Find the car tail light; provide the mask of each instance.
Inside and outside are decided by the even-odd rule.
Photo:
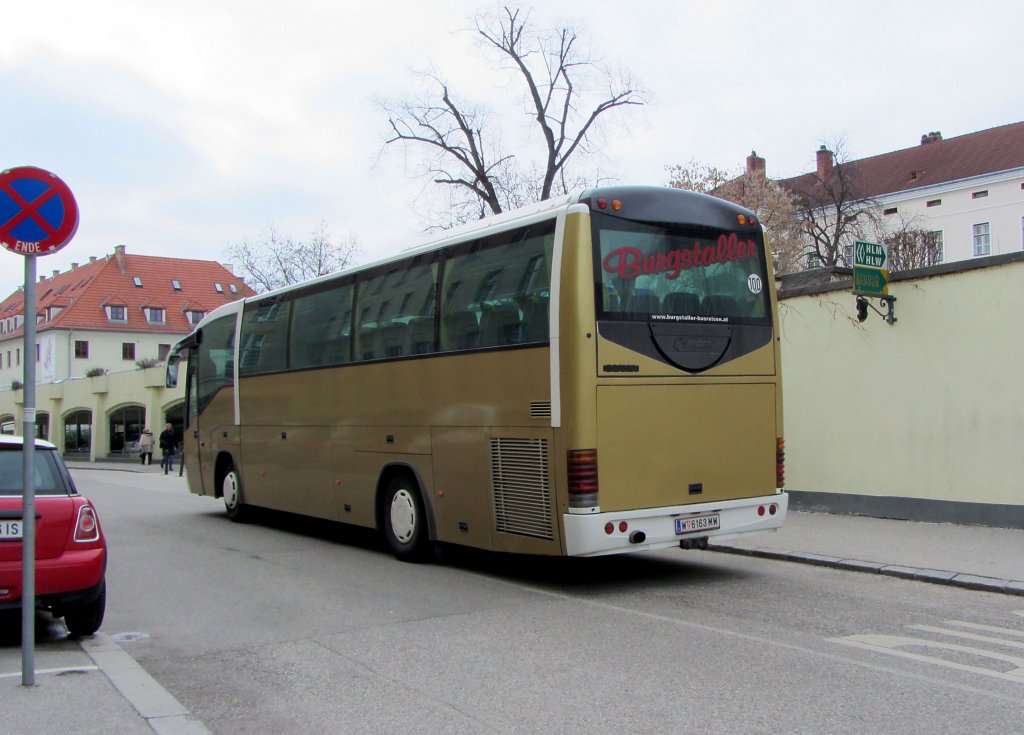
[[[84,543],[97,541],[99,538],[99,524],[94,509],[89,505],[83,505],[79,510],[74,536],[75,542]]]
[[[785,484],[785,440],[781,437],[777,439],[776,464],[776,488],[783,488]]]
[[[590,508],[598,506],[597,449],[586,449],[584,450],[570,450],[567,455],[568,473],[568,492],[570,508]]]

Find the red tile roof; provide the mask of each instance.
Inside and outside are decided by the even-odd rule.
[[[48,278],[42,278],[36,285],[37,313],[45,315],[48,307],[64,307],[51,320],[38,323],[37,332],[53,329],[74,329],[163,333],[169,336],[188,334],[193,330],[187,312],[193,310],[209,311],[218,306],[256,293],[221,264],[210,261],[136,255],[128,255],[120,245],[114,253]],[[24,313],[24,294],[20,289],[0,303],[0,320]],[[125,306],[127,322],[111,322],[104,307],[111,304]],[[164,307],[164,324],[149,323],[144,307]],[[22,333],[20,329],[5,334],[4,338]],[[178,281],[182,289],[173,289],[172,280]],[[223,293],[216,291],[215,283],[222,284]],[[135,278],[141,281],[141,287],[135,285]]]
[[[1024,167],[1024,121],[942,140],[938,139],[909,148],[849,162],[850,169],[854,172],[858,195],[863,198],[870,198],[964,179]],[[817,183],[817,174],[813,172],[788,179],[780,180],[780,184],[799,194],[811,193]]]

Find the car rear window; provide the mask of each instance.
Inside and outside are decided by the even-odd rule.
[[[53,450],[36,447],[33,454],[35,493],[39,495],[67,495],[68,491],[58,464],[58,458]],[[20,447],[0,450],[0,495],[11,496],[19,496],[23,494],[23,454]]]

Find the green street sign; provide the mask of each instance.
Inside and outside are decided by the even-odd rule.
[[[887,269],[888,249],[887,245],[876,243],[861,241],[856,241],[854,252],[854,266],[862,266],[870,268]]]
[[[874,295],[888,295],[888,246],[884,244],[861,241],[856,241],[854,249],[853,289],[855,293]]]
[[[853,271],[854,281],[854,292],[865,294],[888,295],[888,271],[879,269],[859,266],[855,266]]]

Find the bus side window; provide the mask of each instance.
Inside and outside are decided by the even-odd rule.
[[[243,360],[239,368],[241,375],[279,371],[287,369],[288,325],[291,302],[286,300],[282,301],[268,301],[245,306],[243,314],[242,329]]]
[[[289,366],[296,369],[349,362],[349,334],[351,314],[352,284],[339,286],[333,285],[324,290],[298,295],[294,301],[294,311],[289,348]]]

